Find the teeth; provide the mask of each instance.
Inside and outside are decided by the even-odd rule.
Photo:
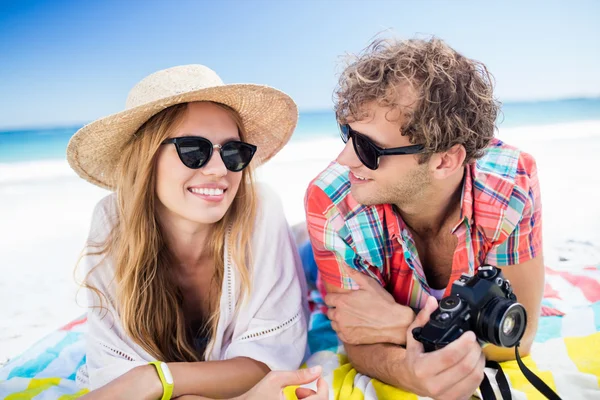
[[[217,188],[190,188],[189,190],[194,193],[203,195],[208,196],[219,196],[223,194],[224,190]]]
[[[353,174],[357,179],[362,180],[366,180],[366,178],[359,176],[353,173]]]

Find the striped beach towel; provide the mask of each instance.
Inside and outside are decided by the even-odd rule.
[[[544,308],[532,354],[524,359],[525,364],[538,375],[565,399],[600,399],[600,265],[570,271],[547,269],[547,284],[543,302]],[[0,369],[0,399],[17,400],[31,399],[38,400],[71,400],[88,392],[76,384],[76,372],[85,362],[85,346],[83,336],[86,326],[86,317],[82,317],[52,333]],[[305,366],[323,365],[325,378],[330,386],[330,399],[419,399],[419,397],[392,387],[358,373],[349,364],[343,348],[325,315],[316,306],[311,318],[308,343],[312,354]],[[543,399],[523,376],[515,362],[501,363],[512,389],[514,399]],[[317,291],[312,291],[310,300],[317,305],[322,301]],[[286,395],[288,399],[295,399],[294,388],[287,388]]]

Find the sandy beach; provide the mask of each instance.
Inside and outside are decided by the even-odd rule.
[[[97,201],[108,193],[78,178],[63,160],[24,163],[0,164],[0,302],[0,363],[19,354],[37,340],[85,312],[85,301],[76,302],[77,287],[73,277],[74,267],[87,235],[93,207]],[[600,179],[597,158],[600,153],[600,121],[584,121],[573,123],[504,129],[499,132],[498,137],[532,154],[537,160],[541,185],[543,208],[544,251],[547,265],[559,268],[600,262]],[[267,183],[281,196],[288,221],[291,225],[304,220],[303,202],[304,191],[310,180],[334,159],[344,145],[341,141],[328,135],[326,139],[294,141],[258,172],[258,180]]]

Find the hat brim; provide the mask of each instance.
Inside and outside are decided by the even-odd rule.
[[[246,141],[257,146],[257,151],[252,162],[255,166],[261,165],[275,155],[289,140],[296,126],[298,118],[297,106],[289,96],[278,90],[267,86],[250,84],[227,84],[184,93],[144,104],[97,120],[81,128],[73,135],[67,147],[67,159],[70,165],[80,177],[94,184],[109,190],[115,190],[114,172],[120,159],[120,151],[140,127],[154,115],[171,106],[183,103],[199,101],[209,101],[224,104],[237,111],[243,122],[246,133]]]

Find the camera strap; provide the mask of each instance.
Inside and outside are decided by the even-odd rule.
[[[556,392],[555,392],[526,366],[523,362],[518,351],[519,343],[515,347],[515,354],[517,363],[521,371],[528,381],[542,394],[549,400],[562,400]],[[511,400],[512,398],[509,384],[500,364],[494,361],[486,361],[486,367],[498,370],[497,371],[495,377],[501,395],[503,400]],[[494,392],[488,377],[484,373],[484,377],[481,383],[480,388],[483,400],[496,400]]]

